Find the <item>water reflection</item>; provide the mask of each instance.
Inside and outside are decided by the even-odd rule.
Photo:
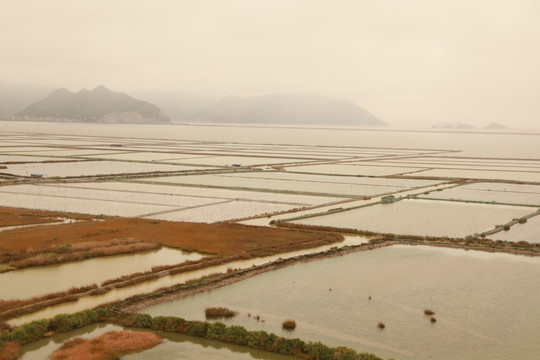
[[[540,309],[537,305],[540,300],[540,258],[421,246],[396,245],[391,247],[299,264],[262,274],[235,284],[168,303],[161,304],[142,310],[152,315],[172,315],[194,320],[204,320],[204,309],[209,306],[224,306],[239,312],[237,316],[225,322],[229,325],[241,325],[250,330],[261,330],[312,341],[319,341],[334,346],[342,345],[396,359],[535,359],[540,351],[539,335]],[[294,319],[298,327],[290,334],[281,330],[281,322],[288,318]],[[433,324],[423,312],[426,307],[434,310],[437,322]],[[387,325],[383,331],[376,327],[380,320]],[[256,321],[255,314],[265,321]]]
[[[102,295],[82,298],[78,301],[49,307],[41,311],[7,321],[12,325],[21,325],[36,320],[47,318],[52,318],[58,314],[67,313],[72,313],[85,310],[90,309],[103,304],[128,298],[132,296],[148,293],[162,288],[171,286],[212,274],[226,272],[228,268],[242,269],[264,264],[276,260],[280,258],[284,259],[302,255],[324,251],[336,246],[336,243],[315,248],[297,251],[264,257],[232,262],[199,270],[162,277],[158,279],[128,287],[112,290]],[[366,237],[358,236],[348,236],[345,241],[337,246],[359,244],[367,241]]]
[[[189,260],[198,260],[202,258],[202,254],[194,253],[188,253],[175,249],[164,247],[158,250],[150,252],[104,257],[57,265],[38,267],[33,267],[0,274],[0,299],[24,299],[60,291],[64,291],[74,287],[79,287],[96,283],[98,285],[104,281],[116,278],[124,275],[151,270],[152,266],[177,264]]]

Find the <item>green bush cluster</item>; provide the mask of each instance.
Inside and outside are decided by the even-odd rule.
[[[49,320],[38,320],[40,321],[35,321],[15,329],[8,333],[2,335],[0,339],[0,347],[4,342],[15,341],[22,345],[28,344],[36,341],[44,337],[49,327]]]
[[[54,317],[50,322],[50,330],[58,332],[65,332],[80,328],[98,322],[100,317],[97,311],[90,310],[86,311],[72,314],[60,314]]]
[[[176,332],[193,336],[235,344],[286,355],[293,355],[304,359],[317,360],[381,360],[377,356],[365,353],[360,354],[351,349],[344,347],[331,348],[319,342],[307,343],[297,338],[291,339],[282,337],[263,331],[248,331],[244,327],[235,325],[229,326],[219,322],[188,321],[180,318],[159,316],[154,318],[146,314],[129,314],[128,321],[124,320],[119,322],[123,325],[148,328],[164,331]]]
[[[227,326],[220,322],[189,321],[181,318],[159,316],[154,318],[147,314],[128,314],[115,312],[104,309],[98,309],[72,314],[64,314],[58,315],[51,320],[41,320],[22,326],[0,336],[0,347],[6,342],[15,341],[22,345],[33,342],[45,337],[47,332],[67,332],[85,326],[102,321],[113,323],[125,326],[151,329],[178,333],[235,344],[286,355],[293,355],[302,359],[315,360],[382,360],[374,355],[365,353],[360,354],[351,349],[344,347],[331,348],[319,342],[307,343],[297,338],[293,339],[286,338],[262,331],[248,331],[244,327],[235,325]]]

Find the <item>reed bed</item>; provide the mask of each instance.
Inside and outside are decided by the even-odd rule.
[[[17,342],[7,342],[0,346],[0,360],[16,360],[18,357],[20,348],[20,344]]]
[[[52,356],[52,360],[68,360],[72,359],[85,360],[108,360],[119,359],[121,356],[146,350],[156,346],[164,341],[153,333],[134,331],[113,331],[104,334],[94,339],[88,339],[76,338],[65,342]]]
[[[9,261],[9,265],[17,269],[35,266],[42,266],[83,260],[97,257],[117,255],[133,253],[154,250],[161,247],[159,243],[146,242],[130,239],[116,240],[102,242],[91,242],[75,244],[72,245],[68,243],[58,246],[30,250],[19,253],[14,260]]]

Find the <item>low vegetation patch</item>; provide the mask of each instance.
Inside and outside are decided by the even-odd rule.
[[[296,324],[294,320],[289,319],[284,321],[283,321],[282,325],[283,329],[290,330],[294,330],[296,328]]]
[[[55,351],[52,357],[53,360],[68,360],[72,359],[85,360],[109,360],[118,359],[124,355],[143,351],[154,347],[163,342],[163,340],[153,333],[133,331],[113,331],[104,334],[94,339],[88,339],[76,338],[65,342],[59,349]]]
[[[252,257],[310,248],[342,241],[343,237],[338,234],[317,233],[310,231],[294,231],[264,227],[257,227],[238,224],[222,223],[209,224],[181,222],[159,221],[138,218],[100,217],[100,221],[91,221],[95,216],[48,212],[44,211],[7,208],[0,208],[0,223],[10,224],[15,221],[2,222],[2,210],[10,219],[22,214],[40,219],[47,217],[68,217],[79,221],[65,224],[41,226],[37,229],[12,230],[0,233],[1,248],[15,255],[30,249],[51,248],[46,252],[55,252],[61,255],[65,251],[76,248],[77,244],[92,241],[101,243],[117,239],[136,239],[141,242],[156,243],[189,251],[226,256],[241,254],[247,254]],[[9,262],[3,260],[0,255],[0,262]],[[65,244],[71,244],[67,249]],[[257,242],[252,242],[255,237]]]
[[[224,307],[209,307],[205,309],[205,314],[206,318],[229,318],[234,316],[238,313],[234,311]]]
[[[383,322],[379,322],[378,324],[378,328],[380,329],[384,329],[385,328],[385,324]]]
[[[430,309],[425,309],[424,312],[424,314],[430,316],[435,314],[435,312]]]
[[[20,346],[18,342],[7,342],[2,345],[0,345],[0,360],[13,360],[17,359],[19,354]]]

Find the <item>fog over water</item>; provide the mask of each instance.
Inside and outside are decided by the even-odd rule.
[[[501,1],[470,1],[388,0],[384,1],[276,0],[127,1],[37,0],[15,1],[3,0],[0,15],[0,82],[17,83],[55,88],[64,87],[74,91],[102,84],[116,91],[132,92],[144,90],[181,90],[200,94],[250,96],[275,93],[312,94],[349,99],[392,125],[419,125],[456,121],[482,127],[491,122],[497,122],[513,128],[539,128],[540,83],[537,65],[540,61],[540,25],[537,20],[540,9],[540,2],[533,0]]]

